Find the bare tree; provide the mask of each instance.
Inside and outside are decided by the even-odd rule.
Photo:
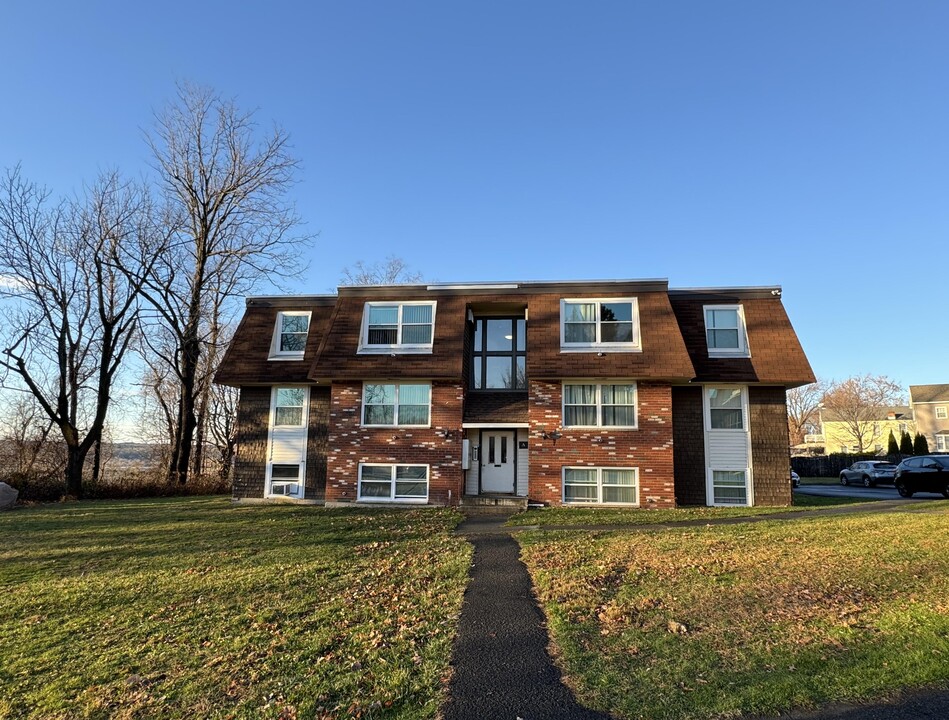
[[[857,447],[859,453],[863,453],[879,443],[881,435],[878,423],[885,408],[901,404],[906,401],[902,386],[884,375],[874,376],[868,374],[863,376],[855,376],[839,382],[834,382],[829,385],[823,397],[822,405],[824,413],[843,424],[847,434]]]
[[[207,422],[209,434],[218,452],[218,476],[223,480],[229,479],[233,460],[235,456],[237,444],[237,411],[239,395],[237,388],[219,385],[212,385],[210,389]]]
[[[288,135],[276,127],[259,141],[252,113],[244,112],[209,89],[186,84],[179,86],[177,99],[156,117],[155,129],[148,138],[165,198],[176,211],[176,252],[167,255],[159,273],[145,291],[157,314],[154,334],[164,336],[153,344],[169,351],[160,358],[174,369],[178,387],[173,444],[168,470],[169,480],[184,485],[189,475],[198,419],[197,408],[204,389],[201,378],[202,360],[215,324],[210,315],[223,319],[228,299],[251,291],[260,281],[293,275],[305,269],[299,259],[300,246],[310,238],[294,233],[300,222],[287,196],[299,163],[289,154]]]
[[[787,408],[790,445],[796,445],[802,443],[809,427],[818,424],[818,410],[825,391],[825,384],[818,380],[818,382],[790,389],[787,393]]]
[[[6,382],[25,387],[62,436],[66,450],[65,476],[67,493],[81,498],[83,469],[88,452],[101,440],[115,379],[137,328],[141,286],[166,246],[156,229],[152,204],[146,191],[111,174],[105,175],[82,198],[51,204],[49,192],[23,179],[18,168],[8,173],[0,188],[0,275],[3,279],[0,295],[4,300],[4,334],[0,365],[8,374]]]
[[[342,268],[341,285],[360,286],[412,284],[422,282],[422,273],[410,270],[406,262],[401,258],[390,255],[382,262],[367,264],[360,260],[351,267]]]

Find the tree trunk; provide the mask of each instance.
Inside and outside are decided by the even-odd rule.
[[[67,445],[67,459],[65,468],[65,472],[66,494],[81,500],[83,496],[83,486],[82,477],[83,469],[86,453],[80,446]]]
[[[93,486],[97,485],[100,479],[101,459],[101,437],[95,441],[94,448],[93,465],[91,482]]]
[[[182,355],[182,363],[179,425],[176,463],[173,468],[175,481],[178,485],[186,484],[189,473],[192,454],[194,435],[197,423],[195,412],[195,390],[200,344],[195,334],[184,343]]]
[[[203,471],[205,436],[206,425],[207,421],[208,389],[206,388],[201,392],[196,421],[196,437],[195,441],[193,471],[200,475]]]

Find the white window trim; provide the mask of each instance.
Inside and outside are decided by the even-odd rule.
[[[308,418],[310,398],[310,386],[303,386],[286,384],[272,387],[268,420],[267,455],[264,495],[265,498],[282,498],[301,499],[305,498],[306,480],[306,467],[308,435]],[[286,425],[276,426],[277,430],[303,431],[303,437],[301,459],[299,463],[299,474],[298,479],[299,489],[297,494],[293,495],[281,494],[273,494],[272,489],[273,482],[272,473],[272,465],[297,464],[290,462],[273,463],[273,454],[277,390],[291,387],[304,387],[306,394],[303,405],[302,424],[298,425]],[[281,478],[277,484],[292,482]]]
[[[357,354],[432,354],[435,331],[437,301],[372,301],[364,303],[364,308]],[[386,306],[398,306],[397,329],[397,339],[401,340],[403,323],[402,318],[404,306],[430,306],[432,310],[432,343],[408,344],[398,342],[394,344],[382,345],[368,343],[369,317],[369,308],[374,307],[383,307]]]
[[[560,302],[560,336],[561,352],[588,352],[592,351],[613,352],[641,352],[641,336],[637,297],[625,297],[623,298],[563,298]],[[597,340],[592,343],[566,343],[565,338],[565,307],[566,303],[593,303],[597,304],[596,321],[596,334]],[[601,303],[631,303],[632,332],[633,338],[631,342],[613,343],[600,341],[601,331],[601,322],[599,316],[599,307]]]
[[[747,334],[747,328],[742,304],[729,304],[727,305],[703,305],[703,320],[707,350],[710,357],[739,357],[744,358],[751,357]],[[739,345],[738,349],[724,348],[714,348],[708,347],[708,332],[709,328],[708,319],[708,313],[713,310],[737,310],[738,322],[738,341]]]
[[[750,433],[748,387],[744,385],[712,384],[704,385],[703,392],[703,402],[705,431],[716,433]],[[709,396],[709,390],[726,390],[741,389],[742,428],[713,428],[711,425],[711,406]]]
[[[562,382],[561,391],[561,425],[564,429],[575,430],[638,430],[638,415],[639,411],[638,392],[638,384],[635,380],[623,379],[589,379],[585,380],[573,380]],[[634,413],[635,425],[602,425],[602,399],[601,386],[606,385],[634,385]],[[564,387],[572,385],[596,385],[596,395],[597,425],[566,425],[566,408]]]
[[[562,491],[561,500],[563,504],[575,506],[637,507],[641,506],[640,497],[640,477],[638,467],[589,466],[576,465],[572,466],[563,466],[561,471],[562,481]],[[616,470],[633,471],[635,478],[636,499],[634,503],[603,502],[603,484],[602,480],[603,470]],[[566,497],[566,472],[571,469],[582,470],[597,470],[597,502],[587,502],[574,500],[568,501]]]
[[[432,383],[427,381],[400,380],[402,381],[364,381],[363,384],[360,414],[360,423],[361,427],[372,428],[430,428],[432,417]],[[428,408],[428,414],[429,422],[425,424],[414,425],[404,424],[400,424],[398,421],[400,402],[399,401],[399,387],[404,384],[407,385],[427,385],[429,389]],[[366,385],[393,385],[395,388],[395,407],[394,416],[395,422],[392,424],[365,424],[365,411],[367,406],[365,397]]]
[[[939,434],[935,436],[935,444],[937,452],[949,452],[949,435]]]
[[[718,463],[714,465],[706,465],[706,505],[713,507],[744,507],[730,503],[714,503],[714,471],[745,471],[747,507],[754,507],[754,478],[751,465],[753,464],[752,454],[749,403],[749,389],[747,385],[727,384],[710,384],[704,385],[702,390],[704,425],[704,452],[707,463],[710,456],[710,435],[744,433],[746,440],[748,466],[740,466],[736,464]],[[710,414],[709,389],[735,389],[741,389],[742,395],[743,429],[717,428],[711,428]]]
[[[307,338],[309,335],[309,331],[312,320],[312,311],[278,311],[270,351],[268,359],[272,361],[285,361],[302,360],[305,355],[305,351],[280,351],[280,341],[282,333],[282,320],[284,317],[297,316],[303,316],[307,317]]]
[[[430,492],[431,474],[431,468],[429,464],[413,463],[358,463],[357,502],[374,503],[402,503],[427,504]],[[424,467],[426,471],[426,494],[424,498],[395,498],[396,476],[396,470],[398,466],[407,467]],[[362,498],[362,471],[365,466],[384,467],[390,468],[391,497],[387,498],[373,497]]]
[[[935,418],[941,420],[945,419],[949,419],[949,411],[947,411],[947,406],[940,405],[935,407],[934,412]],[[940,416],[940,411],[943,413]]]

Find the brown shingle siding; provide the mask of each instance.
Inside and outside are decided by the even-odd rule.
[[[754,494],[754,505],[782,506],[791,504],[790,465],[786,400],[786,390],[782,387],[749,387],[749,405]]]

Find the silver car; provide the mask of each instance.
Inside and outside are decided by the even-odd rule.
[[[841,485],[847,485],[852,482],[862,484],[866,487],[874,487],[880,482],[893,484],[897,465],[884,461],[860,461],[853,463],[849,468],[842,470],[839,477]]]

